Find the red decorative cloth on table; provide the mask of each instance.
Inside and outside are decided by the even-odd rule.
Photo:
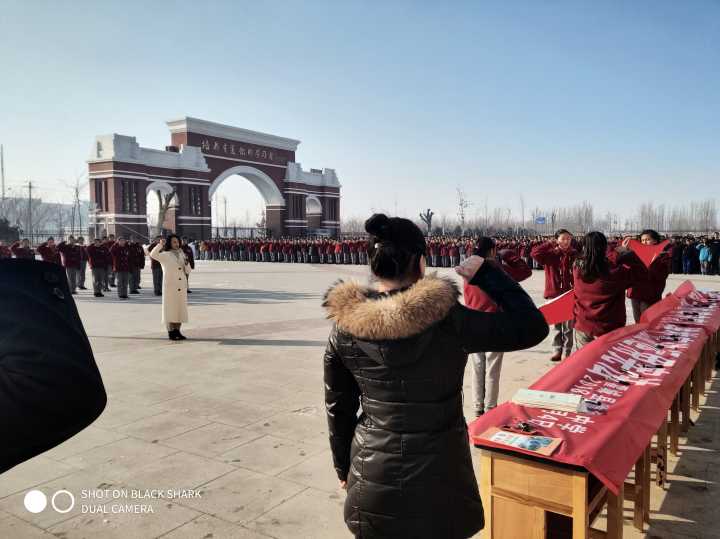
[[[693,290],[682,290],[684,297],[664,300],[663,310],[658,309],[648,322],[618,329],[593,341],[540,378],[530,389],[578,394],[607,408],[602,412],[575,413],[546,410],[505,403],[482,416],[468,426],[472,442],[477,446],[511,451],[585,468],[616,494],[636,461],[664,420],[675,396],[693,369],[710,334],[720,328],[720,297],[716,294],[700,294]],[[542,435],[564,440],[550,457],[477,438],[491,427],[513,426],[520,422],[528,423]],[[701,314],[688,315],[687,296],[708,300],[704,305],[697,304],[692,307]]]

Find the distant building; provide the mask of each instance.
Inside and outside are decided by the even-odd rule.
[[[306,172],[294,158],[300,141],[192,118],[186,117],[166,123],[171,131],[171,144],[165,151],[141,147],[133,137],[114,134],[97,137],[89,160],[90,196],[95,209],[90,215],[90,229],[116,234],[134,232],[143,236],[149,236],[147,224],[147,195],[151,190],[173,197],[162,227],[196,238],[208,238],[211,234],[211,198],[220,184],[231,175],[241,175],[255,185],[265,201],[265,225],[273,235],[304,235],[313,230],[324,229],[335,235],[340,231],[340,183],[333,169],[312,169]]]

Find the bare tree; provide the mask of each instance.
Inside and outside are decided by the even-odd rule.
[[[156,225],[155,235],[161,235],[162,233],[164,221],[172,201],[176,194],[175,188],[170,193],[164,194],[159,190],[155,191],[158,198],[158,218],[155,227]]]
[[[261,208],[259,214],[259,219],[256,223],[256,227],[262,229],[266,228],[266,215],[265,208]]]
[[[342,223],[341,229],[344,233],[355,234],[361,235],[365,233],[364,226],[364,222],[362,219],[355,217],[349,218],[343,218]]]
[[[465,227],[466,210],[469,208],[470,204],[466,198],[465,194],[459,186],[457,189],[458,209],[458,213],[459,225],[464,231]]]
[[[432,221],[434,214],[429,208],[424,212],[419,214],[420,218],[425,225],[427,229],[427,234],[430,235],[432,228]]]

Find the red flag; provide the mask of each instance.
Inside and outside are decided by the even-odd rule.
[[[544,305],[539,308],[549,325],[558,324],[570,320],[574,318],[574,305],[575,299],[574,290],[571,290],[549,301]]]
[[[651,245],[646,245],[637,240],[631,239],[629,243],[628,247],[638,256],[645,265],[645,266],[649,268],[653,261],[665,250],[666,246],[670,244],[669,240],[665,240],[657,244]]]

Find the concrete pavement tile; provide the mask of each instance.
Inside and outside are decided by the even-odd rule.
[[[0,537],[6,538],[29,539],[57,539],[57,538],[34,525],[12,515],[7,514],[0,517]]]
[[[90,494],[98,491],[127,489],[126,485],[119,482],[107,479],[104,474],[94,471],[78,471],[66,476],[50,480],[32,488],[41,491],[47,497],[47,507],[39,513],[31,513],[24,507],[24,499],[29,489],[19,492],[0,501],[0,509],[25,520],[41,528],[46,529],[58,523],[83,514],[83,504],[93,505],[97,502],[91,501]],[[52,506],[52,498],[59,490],[67,490],[74,498],[74,504],[72,504],[69,495],[62,493],[57,495],[56,506],[62,511],[71,508],[68,512],[58,512]]]
[[[271,510],[249,524],[250,528],[279,539],[295,539],[299,537],[304,537],[316,539],[335,539],[351,535],[344,522],[343,511],[345,495],[338,493],[331,494],[313,489],[307,489],[292,499]]]
[[[235,470],[233,466],[220,461],[182,452],[178,452],[163,458],[158,459],[142,466],[134,467],[126,477],[128,482],[134,486],[150,489],[194,489],[212,480]]]
[[[199,511],[215,516],[227,521],[237,523],[245,523],[259,516],[289,499],[305,489],[302,485],[251,471],[246,469],[236,469],[236,470],[204,485],[200,489],[201,497],[183,500],[180,503]]]
[[[122,478],[127,476],[132,470],[178,451],[177,449],[133,438],[125,438],[67,458],[64,462],[78,468],[96,470],[106,474],[110,478]]]
[[[217,457],[231,464],[269,475],[276,475],[296,465],[323,450],[316,445],[311,445],[272,436],[265,436],[226,452]]]
[[[162,535],[157,539],[266,539],[269,537],[252,531],[239,525],[228,523],[217,518],[207,515],[202,515],[166,534]]]
[[[149,416],[156,415],[164,412],[164,410],[159,408],[143,406],[135,402],[109,398],[105,409],[98,419],[93,424],[93,426],[109,430],[113,430],[119,427]]]
[[[58,460],[62,460],[79,453],[125,438],[125,434],[99,428],[91,425],[62,444],[43,454],[47,457]]]
[[[263,435],[250,430],[217,423],[210,423],[201,427],[179,435],[163,440],[163,445],[176,448],[188,452],[203,455],[210,457],[216,456],[238,446],[261,437]]]
[[[195,417],[205,417],[218,412],[227,407],[232,402],[227,399],[214,396],[204,395],[195,393],[173,399],[157,404],[156,407],[166,410]]]
[[[332,455],[329,449],[312,456],[306,460],[292,467],[278,475],[278,477],[284,479],[296,482],[302,485],[331,493],[340,492],[339,481],[333,465]]]
[[[16,492],[26,490],[36,485],[44,483],[55,478],[63,476],[77,471],[79,467],[66,463],[62,463],[44,456],[40,455],[16,466],[5,472],[0,477],[0,498],[3,498]]]
[[[264,420],[280,412],[277,408],[267,405],[261,405],[253,403],[237,402],[232,402],[222,409],[206,417],[211,421],[221,423],[237,427],[245,427],[262,420]]]
[[[141,406],[151,406],[157,404],[186,395],[190,395],[194,388],[189,384],[176,387],[154,384],[150,387],[146,387],[142,389],[123,393],[120,397],[124,400],[136,403]],[[157,379],[167,379],[167,370],[163,369],[165,375],[158,374]],[[149,375],[145,374],[146,380]]]
[[[65,539],[117,539],[140,538],[154,538],[174,528],[199,516],[198,512],[177,504],[168,502],[153,504],[153,513],[127,512],[122,512],[103,514],[90,514],[80,515],[52,527],[48,530],[56,536]],[[118,503],[114,507],[122,507],[126,504]],[[113,511],[112,506],[106,506],[108,511]],[[134,505],[131,500],[127,505]]]
[[[324,408],[312,406],[296,409],[290,412],[277,414],[271,417],[248,426],[248,430],[264,434],[268,434],[280,437],[326,447],[328,443],[328,427]]]
[[[149,441],[166,439],[189,431],[209,423],[210,421],[204,418],[193,417],[175,412],[169,411],[160,414],[141,419],[118,428],[117,431],[131,436]]]

